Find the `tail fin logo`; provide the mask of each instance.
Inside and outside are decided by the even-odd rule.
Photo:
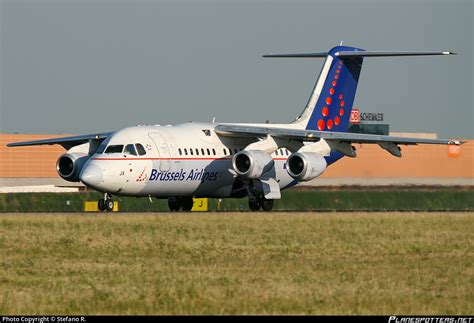
[[[340,117],[344,116],[344,109],[345,104],[343,92],[338,95],[338,97],[335,89],[337,86],[337,81],[341,73],[342,65],[342,61],[339,61],[337,68],[335,72],[334,78],[331,82],[332,87],[329,90],[329,96],[327,96],[325,101],[326,105],[321,109],[322,118],[318,120],[317,124],[318,130],[322,131],[327,129],[328,130],[332,130],[335,125],[336,127],[340,125]],[[333,112],[329,118],[329,108],[336,110],[337,108],[335,104],[333,107],[331,107],[335,93],[339,101],[340,108],[338,113],[334,114]]]
[[[349,118],[355,95],[359,76],[362,64],[362,57],[341,58],[335,55],[338,51],[360,51],[360,49],[344,46],[339,46],[332,49],[328,54],[333,59],[319,97],[315,104],[315,107],[306,127],[308,129],[324,131],[333,131],[346,132],[349,125]]]

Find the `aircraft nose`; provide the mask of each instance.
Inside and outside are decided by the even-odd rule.
[[[87,185],[87,186],[98,187],[99,185],[102,181],[103,177],[103,173],[102,169],[98,166],[93,164],[89,164],[83,169],[80,175],[80,179],[83,183]]]

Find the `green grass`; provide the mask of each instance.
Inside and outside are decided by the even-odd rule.
[[[101,215],[55,214],[4,214],[0,216],[0,314],[298,314],[472,314],[474,310],[474,213],[394,213],[306,214],[302,213],[258,214],[151,214]]]
[[[420,190],[399,190],[377,191],[366,190],[340,191],[321,191],[313,190],[309,191],[291,190],[282,192],[282,199],[275,202],[275,210],[330,210],[334,211],[357,210],[377,210],[400,211],[412,210],[429,211],[474,211],[474,190],[446,189],[441,189],[432,191]],[[0,212],[81,212],[83,207],[83,200],[97,200],[101,198],[101,194],[93,192],[85,193],[24,193],[0,194]],[[152,203],[146,198],[123,197],[119,202],[119,210],[129,212],[149,212],[168,211],[167,201],[154,199]],[[220,210],[234,211],[241,210],[248,211],[248,199],[223,199]],[[210,210],[217,210],[217,199],[210,199]]]

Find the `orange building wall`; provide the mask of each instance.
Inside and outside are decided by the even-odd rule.
[[[14,134],[0,134],[0,178],[23,177],[58,177],[56,170],[56,162],[59,156],[65,152],[65,149],[58,145],[31,146],[29,147],[13,147],[15,148],[6,147],[6,144],[11,142],[37,140],[64,136],[68,135],[48,135]]]
[[[448,147],[443,145],[402,146],[402,158],[394,157],[377,145],[371,145],[365,144],[355,145],[358,154],[356,158],[345,157],[330,167],[320,178],[365,177],[437,177],[446,178],[451,177],[474,178],[474,140],[470,140],[465,144],[461,146],[461,153],[459,157],[448,157]],[[0,134],[0,178],[25,177],[58,177],[55,168],[57,158],[66,151],[60,146],[56,145],[7,148],[6,144],[12,142],[33,140],[64,136],[67,135],[37,135],[15,134]]]
[[[356,144],[357,154],[356,158],[345,157],[328,168],[328,170],[320,178],[351,177],[433,177],[452,178],[457,177],[470,178],[474,178],[474,140],[470,140],[460,147],[461,151],[459,157],[448,157],[448,146],[444,145],[429,145],[401,146],[402,154],[402,158],[395,157],[377,145],[371,144]]]

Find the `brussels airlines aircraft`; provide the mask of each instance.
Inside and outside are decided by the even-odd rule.
[[[303,58],[326,58],[323,66],[305,109],[298,118],[287,124],[186,123],[173,126],[135,126],[112,132],[25,142],[10,143],[8,147],[51,144],[59,144],[69,151],[58,159],[56,167],[60,176],[67,181],[84,183],[88,187],[104,193],[104,198],[99,201],[99,210],[112,210],[114,205],[112,196],[127,196],[167,198],[170,210],[190,211],[193,205],[193,197],[232,198],[248,197],[250,210],[271,211],[275,199],[281,199],[280,191],[301,182],[312,180],[322,174],[328,166],[345,156],[356,157],[356,152],[351,143],[376,144],[394,156],[401,157],[400,145],[433,144],[462,144],[458,141],[410,138],[354,133],[348,133],[349,119],[364,58],[375,57],[441,55],[451,55],[453,52],[375,52],[347,46],[336,46],[328,52],[303,54],[264,55],[264,57]]]

